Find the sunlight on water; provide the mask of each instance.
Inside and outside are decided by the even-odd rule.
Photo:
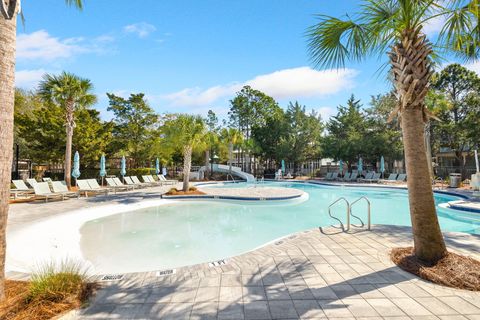
[[[372,224],[410,225],[406,190],[398,190],[371,188],[356,188],[321,186],[293,183],[275,183],[274,186],[295,187],[309,193],[309,199],[304,202],[258,202],[238,203],[215,201],[192,201],[162,206],[114,215],[104,218],[87,222],[81,229],[81,246],[84,256],[103,272],[124,272],[156,270],[211,261],[237,255],[255,248],[278,238],[295,232],[322,226],[328,226],[334,222],[327,215],[327,206],[339,197],[346,197],[350,202],[361,196],[367,196],[372,204]],[[440,221],[443,231],[459,231],[480,234],[480,219],[478,214],[456,211],[437,207]],[[366,221],[366,204],[359,203],[354,209],[354,214]],[[339,204],[333,211],[335,215],[345,221],[346,210],[344,205]],[[435,198],[437,204],[458,199],[452,196],[436,194]],[[241,187],[245,184],[232,184],[227,187]]]

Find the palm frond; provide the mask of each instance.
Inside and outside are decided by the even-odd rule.
[[[83,9],[83,1],[81,0],[65,0],[65,3],[69,6],[74,6],[81,10]]]
[[[360,60],[365,57],[369,41],[369,31],[367,26],[356,22],[349,18],[343,20],[329,16],[319,15],[320,22],[308,29],[307,34],[309,38],[309,52],[313,62],[316,66],[340,68],[345,66],[345,60]]]

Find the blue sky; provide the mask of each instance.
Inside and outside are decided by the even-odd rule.
[[[349,0],[330,1],[326,0],[182,0],[175,1],[157,0],[128,1],[86,0],[83,12],[66,7],[62,0],[47,0],[43,1],[25,0],[22,5],[26,23],[18,28],[17,86],[32,90],[45,72],[56,73],[65,70],[92,80],[99,98],[97,109],[101,110],[103,118],[108,119],[106,91],[126,96],[130,93],[144,92],[153,108],[159,112],[187,112],[205,115],[209,108],[225,118],[229,106],[228,101],[242,85],[248,84],[273,96],[285,107],[289,101],[297,100],[308,108],[318,110],[325,119],[334,112],[337,105],[345,102],[352,93],[368,105],[371,95],[387,91],[389,87],[384,75],[376,73],[383,60],[370,59],[361,63],[348,63],[345,70],[315,70],[308,59],[305,30],[315,22],[314,14],[319,13],[340,16],[355,9],[360,2]],[[433,24],[430,31],[433,35],[439,28]]]

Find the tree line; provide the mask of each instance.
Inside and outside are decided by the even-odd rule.
[[[205,117],[194,116],[195,120],[185,121],[185,115],[156,113],[142,93],[132,94],[126,98],[107,92],[109,104],[107,108],[114,116],[109,120],[102,120],[99,111],[91,107],[97,100],[93,92],[93,85],[87,80],[68,73],[57,75],[46,75],[36,91],[15,90],[15,141],[20,147],[20,157],[31,159],[36,163],[61,163],[70,158],[72,148],[82,154],[82,168],[96,168],[101,154],[113,158],[128,157],[131,168],[149,167],[157,157],[164,166],[184,165],[184,137],[196,124],[201,124],[198,135],[202,138],[195,139],[189,156],[195,165],[208,165],[212,161],[232,164],[235,150],[237,156],[243,160],[245,171],[254,172],[254,158],[266,168],[277,168],[283,159],[295,169],[303,163],[329,157],[335,161],[342,160],[349,168],[361,158],[374,166],[382,155],[388,161],[403,159],[403,144],[399,121],[389,119],[396,105],[396,98],[392,91],[372,96],[367,107],[352,95],[344,104],[338,106],[336,114],[326,121],[314,110],[309,110],[298,102],[291,102],[283,109],[275,99],[246,85],[230,101],[229,116],[221,121],[211,109]],[[432,80],[432,88],[427,97],[427,107],[438,120],[432,120],[426,128],[430,133],[432,149],[435,153],[446,147],[450,148],[456,156],[458,166],[464,165],[462,154],[470,151],[479,144],[478,128],[480,116],[480,81],[477,74],[457,64],[451,64],[435,75]]]

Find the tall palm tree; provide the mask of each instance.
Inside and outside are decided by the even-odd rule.
[[[15,73],[16,34],[17,16],[20,10],[20,0],[1,0],[0,3],[0,112],[0,145],[2,149],[0,153],[0,302],[5,299],[4,283],[5,279],[4,271],[5,267],[6,239],[6,227],[8,215],[8,210],[9,194],[11,174],[11,165],[13,157],[13,128]],[[73,5],[81,9],[82,5],[82,0],[64,0],[69,5]]]
[[[241,132],[237,129],[233,128],[224,128],[221,133],[222,137],[224,140],[228,145],[228,155],[229,173],[231,174],[232,170],[233,150],[234,146],[237,145],[243,141],[243,136]]]
[[[184,158],[183,177],[183,186],[182,190],[186,192],[189,188],[189,177],[190,173],[193,147],[206,146],[204,142],[205,132],[205,124],[202,117],[193,115],[179,114],[173,118],[168,120],[164,123],[163,129],[165,136],[165,141],[175,147],[181,146]]]
[[[429,175],[424,136],[424,124],[429,115],[425,105],[425,97],[428,91],[430,79],[433,73],[432,60],[436,54],[449,53],[468,59],[477,59],[479,52],[479,20],[480,0],[450,0],[364,0],[353,20],[349,14],[342,19],[323,15],[319,15],[319,22],[308,30],[310,55],[316,65],[326,67],[343,67],[346,60],[358,61],[372,54],[382,54],[388,51],[391,79],[396,90],[397,106],[394,115],[400,117],[405,151],[410,211],[416,257],[433,264],[446,254],[446,247],[439,225]],[[434,19],[445,22],[434,44],[427,39],[423,27]]]
[[[65,171],[64,175],[67,185],[71,186],[71,170],[72,144],[73,134],[75,126],[75,110],[78,108],[87,107],[93,105],[97,100],[96,96],[92,93],[93,89],[93,85],[90,80],[81,78],[71,73],[63,72],[58,76],[48,74],[44,75],[43,79],[40,83],[39,88],[39,94],[46,102],[55,104],[65,109],[66,144],[65,159],[64,167]]]

